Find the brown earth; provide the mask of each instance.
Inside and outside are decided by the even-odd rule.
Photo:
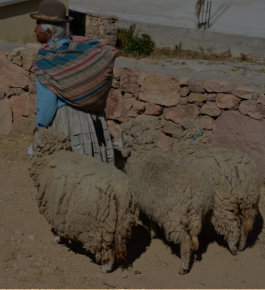
[[[0,137],[0,202],[1,206],[0,217],[0,288],[265,288],[265,228],[262,229],[263,223],[262,215],[265,216],[265,190],[264,186],[260,209],[261,215],[257,220],[254,232],[251,236],[248,248],[236,256],[232,256],[224,244],[205,235],[201,239],[203,246],[201,261],[195,261],[189,274],[182,276],[177,273],[180,261],[178,256],[172,253],[171,248],[160,239],[155,239],[149,242],[145,231],[140,228],[134,231],[133,239],[130,243],[130,252],[132,263],[125,269],[118,268],[114,272],[107,274],[101,273],[100,268],[86,255],[79,249],[72,250],[65,245],[54,243],[51,229],[43,217],[39,214],[35,198],[36,191],[26,169],[30,163],[25,155],[25,151],[29,141],[29,137],[22,135],[17,136]]]

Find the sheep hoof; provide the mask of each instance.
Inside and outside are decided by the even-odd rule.
[[[63,238],[59,236],[55,236],[54,239],[54,243],[58,244],[62,244],[63,242]]]
[[[188,273],[189,271],[190,270],[181,268],[179,271],[179,274],[183,275]]]
[[[157,238],[157,235],[155,231],[153,230],[151,230],[150,236],[151,234],[151,239],[153,239]]]
[[[230,250],[231,254],[235,256],[236,254],[237,256],[237,249],[235,246],[234,248],[230,248]]]
[[[202,259],[202,255],[198,253],[195,253],[194,255],[194,259],[197,261],[201,261]]]
[[[111,272],[113,267],[113,263],[111,261],[101,266],[101,269],[102,273],[107,273]]]
[[[185,265],[182,261],[181,266],[181,267],[179,271],[179,274],[183,275],[188,273],[189,272],[189,268],[188,270],[187,266],[185,266]]]

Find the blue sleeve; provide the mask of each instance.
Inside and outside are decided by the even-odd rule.
[[[48,127],[51,123],[54,117],[57,110],[57,97],[52,91],[48,89],[40,83],[37,77],[36,78],[37,99],[36,105],[37,115],[37,119],[36,126],[38,130],[42,127]]]

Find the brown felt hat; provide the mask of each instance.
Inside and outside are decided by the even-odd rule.
[[[31,13],[30,16],[34,19],[49,23],[64,23],[72,21],[73,19],[72,17],[66,16],[66,9],[65,5],[61,2],[57,0],[43,0],[39,6],[39,11],[35,13]]]

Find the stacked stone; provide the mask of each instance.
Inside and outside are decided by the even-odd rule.
[[[27,134],[31,134],[35,125],[35,103],[36,95],[35,80],[30,71],[36,54],[37,48],[33,48],[31,49],[24,49],[13,52],[6,55],[0,51],[0,64],[1,62],[0,71],[0,134],[20,133]]]
[[[224,81],[213,79],[203,81],[185,78],[177,80],[171,77],[151,74],[146,74],[134,68],[115,68],[113,86],[108,100],[107,115],[111,125],[127,121],[128,119],[140,117],[141,115],[150,116],[150,120],[153,119],[160,122],[161,131],[171,138],[174,134],[174,129],[184,118],[201,119],[204,130],[211,132],[215,125],[215,121],[225,112],[231,110],[239,112],[242,115],[258,120],[265,121],[265,97],[264,93],[256,96],[252,88],[244,84],[237,85],[230,81]]]
[[[205,81],[186,78],[178,79],[166,76],[151,74],[147,74],[132,67],[120,68],[114,67],[114,77],[112,87],[107,102],[106,113],[111,134],[114,142],[121,145],[121,138],[122,130],[120,124],[128,121],[132,118],[137,118],[149,124],[150,129],[159,130],[159,140],[157,145],[163,150],[169,150],[177,139],[175,133],[179,123],[184,119],[188,118],[201,120],[204,133],[210,136],[215,144],[219,146],[238,150],[247,153],[256,159],[261,176],[265,177],[265,92],[256,94],[251,87],[243,84],[238,85],[230,81],[211,79]],[[36,49],[25,49],[6,55],[0,52],[0,134],[20,133],[31,134],[35,125],[35,108],[36,98],[35,79],[30,70],[36,54]]]
[[[183,78],[178,80],[171,77],[144,73],[139,71],[135,68],[130,67],[128,68],[115,68],[113,85],[108,100],[106,112],[111,133],[113,139],[117,144],[121,144],[121,139],[122,131],[120,124],[126,122],[131,118],[136,118],[148,123],[150,128],[159,131],[159,140],[157,145],[163,150],[168,151],[177,140],[175,134],[179,123],[184,119],[197,119],[201,121],[204,132],[219,146],[243,151],[254,157],[257,161],[260,172],[265,178],[265,162],[261,161],[261,155],[265,157],[265,132],[264,128],[265,124],[265,94],[263,93],[256,95],[251,87],[243,84],[237,85],[230,81],[225,81],[214,79],[205,80],[205,81]]]
[[[115,46],[117,37],[117,27],[116,23],[118,19],[117,17],[113,16],[105,16],[94,14],[87,14],[86,21],[86,36],[93,39],[97,39],[109,45]]]

